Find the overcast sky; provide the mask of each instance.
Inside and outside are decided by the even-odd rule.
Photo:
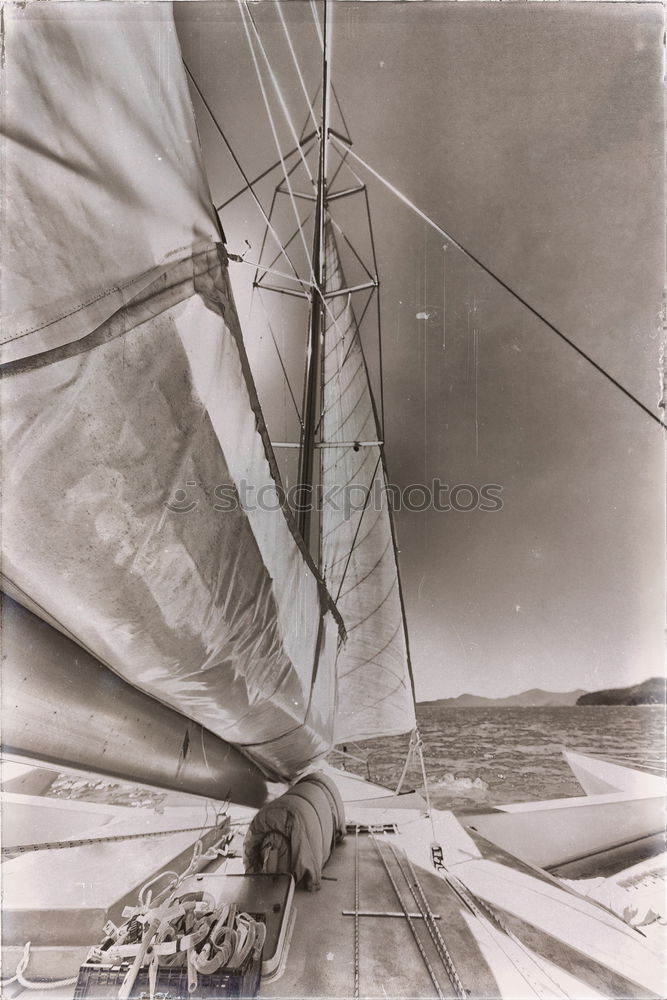
[[[470,692],[498,697],[534,687],[556,690],[623,685],[663,672],[664,458],[660,428],[528,312],[451,248],[443,255],[443,239],[367,175],[382,285],[387,460],[395,483],[497,484],[502,487],[502,511],[399,513],[396,522],[418,698],[424,699]],[[662,11],[658,3],[523,4],[358,2],[335,0],[332,77],[356,150],[650,407],[659,399],[658,338],[664,269],[661,63]],[[184,55],[248,173],[258,172],[277,158],[235,1],[174,4]],[[242,321],[272,435],[282,440],[294,433],[293,415],[257,300],[248,314],[250,267],[233,271]],[[263,0],[251,7],[300,129],[307,113],[273,3]],[[219,203],[243,183],[199,104],[195,104],[213,196]],[[311,93],[317,87],[319,53],[309,4],[291,0],[282,7]],[[246,198],[223,217],[230,250],[241,250],[249,238],[256,257],[261,221]],[[283,303],[263,297],[295,378],[305,339]],[[376,349],[364,327],[374,379]],[[446,312],[443,323],[443,259],[446,255]]]

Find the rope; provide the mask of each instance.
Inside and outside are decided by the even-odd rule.
[[[78,975],[67,979],[52,981],[30,981],[25,978],[24,973],[28,966],[30,955],[31,942],[29,941],[25,944],[22,956],[17,965],[15,974],[10,978],[4,980],[0,980],[0,986],[3,987],[7,986],[16,981],[27,990],[45,990],[61,988],[76,984],[78,980]]]
[[[156,905],[160,901],[178,888],[184,880],[197,871],[201,862],[214,860],[218,856],[217,848],[213,847],[204,852],[201,836],[208,827],[204,826],[200,828],[200,838],[195,842],[191,859],[186,869],[180,874],[172,870],[168,870],[158,873],[141,887],[138,894],[139,903],[141,906]],[[153,899],[151,894],[146,898],[144,898],[147,891],[161,879],[170,874],[173,878],[166,888]],[[218,823],[221,833],[225,833],[229,824]],[[207,829],[217,829],[215,826]],[[220,839],[215,842],[220,845]]]
[[[416,730],[418,737],[418,744],[417,748],[420,762],[424,788],[427,807],[427,813],[431,826],[434,843],[437,839],[429,789],[429,785],[425,767],[423,752],[423,743],[418,730]]]
[[[460,243],[449,233],[437,224],[396,187],[371,166],[351,148],[346,147],[349,154],[353,157],[398,198],[467,258],[488,275],[595,369],[653,420],[661,426],[665,426],[663,419],[656,415],[653,411],[558,328],[480,260]],[[346,145],[332,132],[330,137],[340,145]]]
[[[219,854],[216,847],[203,852],[203,842],[200,838],[194,845],[192,857],[186,869],[180,874],[172,870],[160,872],[142,886],[138,894],[139,909],[127,908],[123,915],[129,918],[124,926],[114,930],[113,943],[106,949],[93,949],[97,962],[106,957],[111,960],[134,958],[118,991],[119,1000],[125,1000],[130,996],[137,976],[150,948],[152,956],[149,963],[150,996],[153,996],[160,955],[173,956],[180,951],[186,954],[189,992],[196,990],[198,973],[211,973],[224,964],[244,961],[252,947],[262,948],[264,937],[258,934],[252,918],[245,914],[237,914],[236,909],[224,908],[216,909],[211,894],[205,894],[201,904],[206,912],[200,913],[200,919],[190,925],[188,915],[194,919],[196,903],[179,902],[178,889],[189,876],[200,869],[202,862],[213,860]],[[138,922],[145,927],[140,942],[127,942],[131,926]],[[153,899],[151,888],[163,878],[172,876],[167,886]],[[218,940],[219,924],[229,924],[225,931],[225,947]],[[182,917],[185,921],[184,928],[178,933],[175,925]],[[195,947],[210,937],[210,943],[195,951]],[[211,959],[211,948],[217,948],[217,954]]]
[[[414,729],[410,737],[410,741],[403,768],[395,791],[395,795],[399,795],[406,777],[408,768],[412,757],[415,751],[416,747],[417,732]]]
[[[131,996],[140,969],[147,964],[150,996],[154,996],[160,969],[173,966],[187,968],[189,993],[196,991],[198,974],[209,975],[224,967],[242,968],[251,955],[258,959],[266,939],[266,925],[245,912],[239,912],[236,903],[222,903],[217,906],[213,896],[206,892],[180,892],[175,890],[157,907],[126,908],[123,913],[129,920],[120,927],[105,927],[109,934],[101,946],[92,949],[88,956],[88,962],[114,965],[131,962],[117,995],[122,1000]],[[137,929],[143,925],[142,937],[137,940]]]
[[[411,759],[416,754],[419,758],[427,809],[427,813],[431,826],[433,837],[433,843],[437,842],[437,837],[432,810],[428,779],[426,771],[423,753],[423,740],[417,726],[411,734],[410,742],[402,772],[396,789],[395,794],[399,794],[404,782]]]

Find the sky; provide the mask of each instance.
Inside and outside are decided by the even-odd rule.
[[[500,485],[502,510],[397,512],[396,526],[417,697],[421,700],[470,693],[501,697],[533,687],[559,691],[631,684],[664,671],[664,450],[660,427],[503,290],[466,259],[366,173],[382,290],[385,447],[391,481],[397,484]],[[664,265],[662,50],[663,14],[659,4],[610,3],[508,4],[334,0],[332,79],[356,151],[656,413]],[[183,55],[245,169],[252,176],[276,161],[276,152],[235,1],[174,4]],[[232,265],[234,286],[251,362],[273,440],[295,440],[294,415],[257,296],[250,298],[252,268]],[[308,115],[274,3],[263,0],[251,9],[298,130]],[[224,201],[244,183],[196,97],[194,103],[214,202]],[[320,56],[309,3],[291,0],[281,8],[310,94],[317,89]],[[290,375],[299,387],[305,336],[285,298],[263,296]],[[257,259],[263,223],[250,198],[242,198],[221,215],[230,250]],[[340,223],[368,254],[360,213],[348,207]],[[369,323],[361,329],[376,390],[379,380],[375,331]],[[276,109],[282,149],[292,145],[285,123]],[[279,176],[272,175],[257,190],[268,201]]]

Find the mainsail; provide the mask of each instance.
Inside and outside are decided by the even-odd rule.
[[[326,226],[325,253],[325,310],[322,365],[321,476],[323,503],[321,526],[321,571],[346,626],[346,639],[337,657],[338,701],[335,726],[336,742],[403,733],[414,728],[415,718],[404,619],[379,427],[359,331],[337,249],[332,222]]]
[[[237,503],[245,488],[275,493],[277,473],[243,347],[227,271],[227,262],[200,157],[198,138],[174,27],[166,5],[101,3],[15,6],[5,9],[5,170],[9,189],[3,262],[3,580],[3,587],[133,685],[239,747],[272,775],[290,778],[331,747],[338,626],[332,605],[285,509],[275,504]]]
[[[239,748],[271,776],[290,780],[339,741],[408,732],[414,725],[414,707],[394,543],[386,497],[382,447],[361,342],[330,222],[325,225],[323,282],[314,299],[322,310],[320,482],[339,496],[320,515],[320,573],[278,489],[279,476],[246,356],[229,279],[222,233],[210,197],[175,29],[167,5],[101,3],[12,7],[6,11],[4,159],[9,188],[3,258],[3,589],[137,688]],[[321,219],[329,219],[323,175]]]

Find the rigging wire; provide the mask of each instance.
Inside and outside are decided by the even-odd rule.
[[[372,297],[376,295],[376,305],[378,341],[379,395],[379,436],[383,441],[385,437],[385,415],[383,358],[381,301],[379,291],[378,265],[368,192],[366,186],[353,168],[345,162],[347,151],[341,155],[341,161],[334,175],[334,181],[344,164],[363,190],[370,240],[374,272],[372,276],[363,261],[347,237],[332,217],[333,223],[365,271],[376,284],[376,289],[371,294],[364,310],[364,315]],[[358,332],[363,319],[363,314],[361,319],[355,324]]]
[[[242,176],[251,194],[261,213],[268,228],[280,249],[280,253],[284,256],[294,273],[296,279],[301,285],[305,284],[298,275],[297,269],[283,247],[277,234],[240,162],[223,131],[202,91],[187,64],[183,62],[185,70],[211,119],[228,150],[234,162]]]
[[[324,48],[324,43],[323,36],[316,5],[314,0],[310,0],[310,4],[313,15],[314,23],[320,46],[323,51]]]
[[[331,82],[330,88],[334,98],[343,126],[345,130],[345,136],[350,143],[352,141],[349,137],[349,129],[343,111],[333,84]]]
[[[442,349],[444,353],[446,349],[446,253],[448,246],[447,242],[442,246],[443,252],[443,321],[442,319],[443,333]]]
[[[226,207],[251,188],[266,177],[278,167],[281,165],[279,159],[254,178],[246,185],[228,198],[216,208],[216,212],[220,212]],[[300,145],[304,146],[320,133],[310,133],[300,139]],[[294,147],[284,154],[285,162],[297,152],[299,147]]]
[[[296,205],[287,169],[281,150],[278,136],[266,89],[250,34],[246,18],[246,9],[245,0],[237,0],[249,49],[252,59],[275,144],[280,160],[291,203],[309,266],[311,282],[315,285],[315,277],[309,250],[302,230],[300,217]]]
[[[274,190],[268,214],[270,218],[272,218],[278,195],[280,188],[280,183]],[[259,262],[263,259],[267,241],[268,232],[265,228],[262,239],[259,255]],[[298,227],[293,234],[284,245],[285,249],[289,247],[292,241],[298,234]],[[280,250],[277,255],[270,261],[269,267],[273,267],[280,257]],[[308,213],[300,225],[305,226],[310,219],[312,213]],[[296,170],[298,164],[298,160],[289,170],[289,176]],[[258,272],[256,272],[254,281],[260,283],[264,276],[258,279]],[[312,148],[309,144],[305,154],[308,154]],[[277,164],[280,165],[280,159]]]
[[[300,427],[303,428],[303,420],[297,404],[287,372],[274,332],[268,313],[261,295],[261,286],[257,286],[259,290],[258,298],[277,354],[288,390],[293,403]]]
[[[436,223],[420,209],[404,194],[348,146],[348,152],[399,199],[434,229],[453,246],[488,275],[570,347],[655,422],[664,427],[665,423],[663,418],[657,415],[644,403],[597,362],[518,293],[508,284],[450,234]],[[344,146],[342,140],[332,132],[331,139]]]
[[[248,264],[257,271],[262,271],[266,274],[274,274],[281,278],[285,278],[286,281],[298,281],[300,285],[305,285],[306,288],[314,288],[312,282],[308,281],[304,278],[295,278],[292,274],[287,274],[283,271],[279,271],[274,267],[268,267],[264,264],[260,264],[257,260],[248,260],[244,257],[240,257],[237,261],[236,257],[232,257],[236,264]],[[257,282],[255,284],[261,287]],[[268,285],[265,287],[268,289]]]
[[[311,272],[311,278],[314,282],[314,267],[307,248],[303,231],[303,225],[296,207],[295,200],[288,173],[281,151],[276,128],[264,82],[259,66],[256,52],[251,39],[247,20],[251,23],[268,69],[274,89],[279,99],[292,133],[296,137],[293,126],[258,31],[247,4],[247,0],[237,0],[245,32],[278,154],[280,158],[287,190]],[[319,297],[323,310],[329,318],[332,327],[340,332],[338,317],[334,315],[323,293],[323,289],[317,288],[314,293]],[[404,635],[405,633],[405,614],[399,582],[399,591]],[[336,175],[346,162],[347,156],[346,152],[341,155],[341,162]],[[318,13],[313,6],[316,26],[320,35]],[[353,544],[343,576],[342,583],[348,568],[354,546]],[[414,682],[410,665],[408,664],[412,689],[414,698]],[[382,449],[380,449],[378,465],[384,466]],[[376,423],[380,424],[373,400],[372,407],[374,412]],[[328,142],[328,135],[320,135],[320,142]],[[392,525],[392,542],[396,552],[396,543]],[[363,516],[363,512],[356,530],[358,532]],[[311,299],[311,309],[314,305],[314,295]],[[407,650],[407,635],[404,636]],[[324,52],[324,41],[322,37],[322,48]],[[368,374],[364,357],[367,379]],[[247,18],[244,13],[244,4]],[[309,176],[307,164],[305,164]],[[373,479],[377,473],[376,469]]]
[[[299,233],[299,228],[296,228],[284,245],[287,248],[295,240]],[[312,217],[312,212],[310,212],[303,221],[302,225],[304,226],[309,222]],[[267,271],[277,261],[281,254],[278,254],[271,262]],[[309,287],[313,287],[311,283],[307,282]],[[261,277],[257,283],[260,284],[262,279]],[[269,290],[271,286],[264,286]],[[262,255],[260,252],[260,261]],[[261,265],[263,269],[265,265]]]
[[[254,18],[250,10],[247,0],[242,0],[243,4],[268,71],[273,88],[279,102],[293,139],[296,144],[307,175],[314,189],[316,188],[316,183],[306,159],[297,133],[276,76],[269,59]]]
[[[370,281],[377,281],[377,267],[375,267],[375,275],[371,274],[360,255],[335,219],[330,214],[329,220],[357,260],[367,275]]]
[[[278,12],[279,18],[284,31],[289,48],[304,95],[310,116],[313,122],[316,131],[319,136],[320,131],[320,127],[315,116],[314,109],[309,97],[304,78],[293,45],[282,11],[282,5],[281,0],[274,0],[275,5]]]
[[[413,701],[415,700],[415,687],[411,661],[404,600],[401,586],[400,577],[397,572],[396,578],[400,608],[402,630],[404,639],[408,673]],[[344,364],[356,338],[359,344],[364,369],[369,390],[371,385],[365,354],[359,331],[359,323],[355,320],[355,330],[343,363]],[[347,572],[353,551],[356,546],[362,519],[367,508],[367,501],[358,524],[339,587],[339,596]],[[382,443],[379,450],[378,462],[370,481],[373,485],[379,467],[383,475],[387,480],[387,472],[384,448]],[[398,572],[398,548],[391,510],[389,506],[388,511],[389,528],[396,566]],[[380,432],[382,426],[377,410],[373,393],[369,391],[372,411],[376,426]],[[346,152],[341,157],[341,163],[338,170],[345,164],[360,185],[365,187],[351,166],[345,162]],[[377,294],[377,290],[369,295],[362,318],[371,302],[373,294]],[[384,442],[384,433],[377,433],[380,441]],[[340,332],[338,322],[334,321],[335,328]]]
[[[358,321],[354,315],[355,322],[355,326],[351,340],[346,352],[335,373],[327,379],[323,381],[323,386],[325,390],[332,380],[335,378],[338,384],[340,384],[341,372],[348,358],[357,338],[360,338],[360,329],[376,290],[372,288],[369,293]],[[324,406],[324,400],[322,400],[322,407],[319,419],[315,429],[316,434],[319,430],[326,412]],[[379,443],[383,443],[383,439],[379,438]],[[340,459],[345,456],[339,456]]]
[[[289,178],[292,170],[288,171],[280,148],[280,144],[266,89],[248,27],[244,9],[252,26],[268,69],[274,89],[277,94],[291,130],[296,139],[296,134],[278,84],[270,64],[253,18],[248,8],[247,0],[237,0],[247,40],[274,140],[279,157],[298,229],[309,266],[312,285],[316,284],[312,262],[303,231],[303,223],[298,212]],[[335,329],[339,330],[338,322],[323,294],[321,289],[316,289],[325,311]],[[309,177],[312,181],[312,176],[306,163]],[[264,219],[268,221],[265,212]]]
[[[269,273],[290,281],[297,281],[306,287],[310,288],[314,287],[311,282],[293,276],[269,266],[253,261],[243,257],[231,256],[230,254],[231,259],[238,263],[249,265],[255,268],[257,273],[261,269],[265,274]]]
[[[367,215],[375,277],[378,287],[376,294],[378,346],[379,387],[380,391],[380,420],[381,438],[385,440],[385,414],[384,391],[383,356],[381,302],[379,288],[377,259],[368,192],[364,184],[364,195]]]

